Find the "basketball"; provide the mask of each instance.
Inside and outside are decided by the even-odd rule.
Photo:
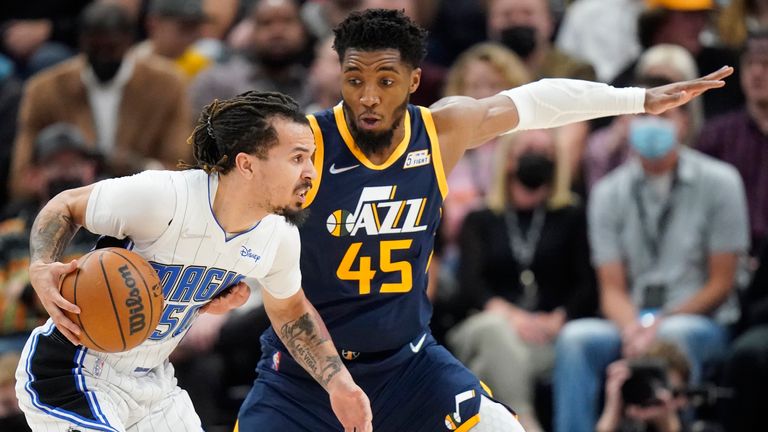
[[[125,249],[112,247],[94,250],[78,259],[78,268],[61,279],[60,290],[63,297],[80,308],[82,313],[76,314],[64,311],[68,318],[82,329],[80,337],[81,343],[86,347],[97,351],[110,353],[126,351],[139,345],[150,336],[158,324],[163,308],[162,290],[157,273],[147,261],[137,254]]]

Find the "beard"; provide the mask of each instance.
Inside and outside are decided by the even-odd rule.
[[[257,52],[253,54],[253,58],[257,63],[261,63],[266,68],[272,70],[281,70],[298,63],[301,57],[301,52],[300,48],[295,50],[292,50],[276,52],[265,50],[261,52]]]
[[[309,209],[302,207],[301,203],[297,203],[295,208],[287,206],[276,208],[272,213],[282,216],[291,224],[298,227],[302,226],[309,216]],[[303,189],[311,190],[312,182],[306,181],[297,186],[294,192],[297,192]]]
[[[403,118],[409,102],[409,95],[401,105],[396,108],[393,115],[393,120],[392,124],[388,130],[381,132],[368,131],[359,129],[355,117],[347,103],[343,103],[343,108],[345,113],[345,117],[349,120],[350,132],[357,146],[367,155],[375,154],[385,149],[390,146],[395,132]]]
[[[297,227],[301,227],[305,223],[308,218],[310,214],[310,210],[306,208],[293,209],[288,207],[285,207],[275,212],[279,215],[283,216],[287,222]]]

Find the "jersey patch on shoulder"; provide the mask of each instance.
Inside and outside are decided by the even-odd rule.
[[[428,149],[421,149],[423,150],[413,151],[408,153],[405,160],[403,168],[405,169],[417,167],[427,165],[431,162],[431,156]]]

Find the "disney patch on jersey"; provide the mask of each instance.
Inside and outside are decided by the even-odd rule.
[[[413,151],[408,153],[405,160],[403,168],[405,169],[417,167],[422,166],[429,164],[431,160],[431,156],[428,149],[421,149],[423,150]]]

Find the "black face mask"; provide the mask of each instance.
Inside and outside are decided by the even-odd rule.
[[[84,186],[84,182],[80,179],[76,178],[61,178],[57,179],[53,179],[49,180],[47,187],[48,195],[49,198],[52,198],[58,194],[63,191],[80,187]]]
[[[554,162],[546,156],[539,153],[525,153],[519,157],[516,176],[520,183],[529,190],[534,190],[539,188],[544,185],[551,183],[554,172]]]
[[[500,36],[500,42],[513,51],[519,56],[524,59],[528,57],[533,52],[536,47],[536,28],[529,26],[512,26],[502,30]]]
[[[90,58],[89,61],[94,74],[100,82],[105,83],[113,79],[117,73],[122,63],[122,59],[118,60],[99,60]]]

